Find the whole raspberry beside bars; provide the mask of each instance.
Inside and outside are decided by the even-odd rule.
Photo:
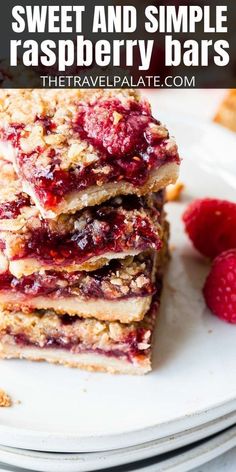
[[[236,323],[236,249],[227,251],[218,256],[214,261],[210,272],[205,283],[203,290],[204,295],[207,305],[215,315],[231,323]]]
[[[195,248],[202,254],[212,259],[222,252],[236,247],[236,203],[231,202],[224,200],[207,198],[193,201],[188,207],[183,216],[183,220],[185,225],[185,229]]]

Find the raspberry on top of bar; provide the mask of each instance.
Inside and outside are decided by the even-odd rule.
[[[175,141],[169,137],[167,129],[151,116],[150,105],[133,90],[122,90],[78,91],[34,90],[6,91],[2,93],[0,117],[3,124],[0,135],[2,149],[9,154],[9,159],[14,160],[17,171],[22,180],[24,191],[30,195],[44,217],[52,218],[61,213],[73,212],[86,206],[98,204],[114,195],[135,193],[139,195],[158,190],[168,184],[175,182],[178,174],[179,155]]]

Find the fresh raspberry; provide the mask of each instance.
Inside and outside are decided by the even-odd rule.
[[[210,272],[206,280],[203,290],[206,304],[215,315],[231,323],[236,323],[236,249],[225,252],[218,256],[214,261]]]
[[[224,200],[207,198],[196,200],[189,205],[183,216],[186,231],[196,249],[205,256],[209,257],[212,259],[224,251],[231,249],[236,248],[236,203],[231,202]]]

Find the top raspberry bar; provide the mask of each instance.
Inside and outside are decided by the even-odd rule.
[[[174,140],[170,138],[167,129],[152,117],[149,104],[140,98],[138,94],[131,90],[88,90],[29,90],[1,90],[0,101],[0,116],[2,127],[0,134],[1,145],[0,149],[8,159],[13,160],[16,169],[22,181],[24,190],[34,201],[44,218],[53,218],[62,213],[72,213],[86,206],[93,206],[117,195],[128,194],[140,195],[159,190],[170,183],[174,183],[178,175],[179,159],[177,147]]]

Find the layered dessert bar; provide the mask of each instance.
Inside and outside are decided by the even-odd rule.
[[[46,312],[38,311],[27,314],[16,312],[2,311],[0,318],[0,357],[5,359],[16,358],[46,361],[94,371],[101,371],[113,373],[136,374],[143,374],[151,370],[151,355],[152,339],[156,317],[159,306],[160,282],[157,289],[157,295],[143,321],[126,325],[118,322],[107,322],[94,319],[85,319],[68,315],[60,316],[51,311]]]
[[[123,259],[114,259],[108,264],[97,270],[88,272],[82,271],[73,272],[59,271],[42,271],[18,278],[12,275],[8,269],[4,270],[4,257],[0,251],[0,310],[20,310],[26,313],[35,310],[42,310],[52,309],[58,314],[76,315],[85,318],[93,317],[99,320],[111,321],[116,320],[125,323],[142,320],[144,316],[150,307],[152,298],[155,293],[155,281],[156,273],[160,277],[168,257],[168,246],[169,226],[166,220],[163,224],[163,241],[162,248],[158,251],[148,251],[137,256]]]
[[[164,264],[168,256],[168,225],[163,207],[165,198],[164,188],[177,180],[180,160],[176,144],[162,124],[152,116],[149,104],[133,90],[5,90],[0,90],[0,152],[3,156],[0,160],[0,358],[21,358],[46,361],[97,371],[140,374],[150,371],[154,326],[160,302]]]
[[[95,271],[87,272],[59,272],[53,271],[39,272],[28,276],[24,276],[19,279],[15,277],[7,271],[0,273],[0,308],[10,310],[21,310],[26,313],[38,309],[53,309],[56,313],[74,315],[86,318],[94,317],[99,320],[118,320],[124,323],[141,320],[150,307],[152,296],[155,292],[154,282],[156,270],[160,269],[162,263],[160,255],[164,256],[163,251],[159,251],[158,256],[154,252],[139,255],[134,258],[130,257],[123,260],[114,260],[107,265]]]
[[[162,246],[163,230],[162,224],[164,195],[162,191],[158,193],[143,197],[132,195],[112,198],[103,204],[81,210],[73,214],[60,215],[57,219],[42,219],[38,210],[28,195],[22,192],[21,184],[17,178],[11,163],[0,159],[0,243],[2,272],[10,271],[14,276],[19,277],[44,270],[76,272],[83,270],[94,270],[104,265],[114,258],[122,258],[136,255],[149,249],[159,250]]]
[[[43,270],[69,271],[94,270],[104,265],[113,259],[136,255],[148,249],[160,250],[162,243],[163,231],[162,224],[162,215],[158,208],[162,199],[159,194],[146,197],[127,196],[123,197],[116,197],[101,205],[82,210],[72,215],[62,215],[56,220],[40,220],[38,213],[34,213],[35,208],[20,206],[25,204],[24,196],[19,196],[19,200],[15,200],[12,204],[14,208],[12,213],[7,207],[7,214],[3,213],[5,208],[0,206],[0,248],[5,259],[4,263],[12,274],[19,277]],[[20,208],[20,217],[17,213]]]
[[[149,104],[134,91],[126,89],[113,91],[49,90],[5,90],[0,93],[0,117],[1,121],[0,142],[0,150],[6,158],[14,162],[15,168],[21,179],[24,192],[30,196],[44,218],[54,218],[63,213],[73,213],[85,207],[97,205],[117,195],[135,194],[139,196],[156,191],[177,180],[180,161],[176,144],[169,135],[168,131],[159,121],[152,117]]]

